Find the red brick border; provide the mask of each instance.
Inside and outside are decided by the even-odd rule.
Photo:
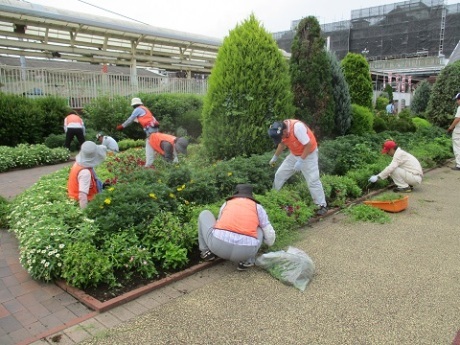
[[[67,292],[89,308],[98,312],[103,312],[137,298],[147,293],[164,286],[189,276],[222,261],[221,258],[213,261],[201,263],[179,272],[173,274],[160,280],[156,281],[116,297],[105,302],[101,302],[77,288],[68,285],[65,281],[61,280],[55,282],[60,288]]]

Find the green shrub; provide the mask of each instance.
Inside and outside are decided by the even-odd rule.
[[[208,89],[203,108],[203,127],[202,142],[212,159],[229,159],[240,155],[245,156],[265,152],[274,145],[267,134],[267,130],[273,121],[279,119],[280,114],[293,114],[292,95],[291,91],[287,64],[271,34],[266,31],[253,14],[248,19],[235,27],[224,40],[219,50],[212,72],[208,81]]]
[[[361,188],[357,185],[355,181],[349,177],[332,175],[324,175],[320,178],[322,183],[328,205],[335,207],[343,207],[349,199],[354,199],[360,196],[362,192]]]
[[[381,132],[385,131],[389,129],[387,123],[387,119],[385,118],[389,116],[385,113],[387,112],[378,112],[374,118],[373,127],[374,131],[378,133]]]
[[[13,147],[0,146],[0,173],[15,168],[29,168],[41,165],[50,165],[68,161],[70,155],[68,150],[64,148],[59,148],[51,149],[42,144],[37,145],[21,144],[13,148]]]
[[[356,104],[352,104],[352,120],[351,127],[348,134],[362,135],[368,133],[373,133],[373,125],[374,117],[372,112],[368,108]]]
[[[386,111],[386,106],[388,105],[389,101],[390,100],[386,97],[379,96],[376,101],[375,108],[375,110],[380,111]]]
[[[420,130],[422,128],[428,128],[432,127],[432,124],[428,121],[419,117],[416,117],[412,118],[412,121],[416,129],[416,130]]]
[[[103,251],[97,249],[94,244],[87,242],[75,242],[68,245],[64,253],[62,277],[67,281],[67,283],[78,288],[96,286],[102,283],[106,283],[110,286],[116,286],[116,280],[114,275],[113,266],[108,257]]]
[[[9,210],[9,203],[4,197],[0,196],[0,229],[4,229],[8,227],[7,214],[8,216]]]

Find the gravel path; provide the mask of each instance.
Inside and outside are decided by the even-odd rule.
[[[341,214],[331,216],[322,221],[304,229],[304,237],[295,246],[307,252],[316,263],[316,275],[304,293],[280,283],[258,268],[245,272],[229,270],[229,264],[222,265],[222,276],[217,281],[149,311],[138,318],[88,340],[84,344],[303,344],[396,344],[400,345],[451,344],[460,328],[460,253],[459,218],[460,173],[445,167],[428,172],[422,185],[410,194],[409,208],[401,213],[391,215],[391,224],[353,223]]]

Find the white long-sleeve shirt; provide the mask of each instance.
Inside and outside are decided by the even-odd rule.
[[[398,147],[396,150],[392,160],[390,164],[381,172],[377,175],[382,179],[385,179],[398,167],[403,169],[415,175],[423,176],[423,170],[419,161],[411,154],[405,151]]]

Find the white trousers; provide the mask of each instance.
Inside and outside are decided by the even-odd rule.
[[[456,166],[460,168],[460,132],[453,132],[452,135],[452,140],[453,150],[455,158]]]
[[[150,144],[148,139],[147,137],[145,146],[146,158],[145,167],[148,167],[152,165],[154,161],[155,157],[155,152],[153,148]]]
[[[410,185],[413,186],[419,184],[421,184],[423,178],[419,175],[415,175],[403,169],[398,167],[390,174],[390,176],[397,187],[402,188],[406,188]]]
[[[327,206],[327,205],[323,188],[320,178],[318,164],[318,149],[308,155],[301,171],[307,183],[309,191],[314,203],[319,206]],[[280,190],[286,181],[295,173],[294,166],[298,158],[298,157],[290,153],[285,159],[276,172],[273,187],[276,190]]]

